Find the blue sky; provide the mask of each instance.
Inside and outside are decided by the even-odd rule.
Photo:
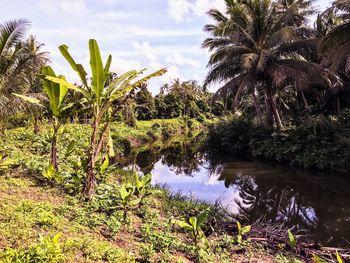
[[[206,66],[208,58],[208,51],[201,49],[201,44],[206,35],[203,31],[203,27],[206,23],[210,22],[205,14],[207,10],[214,7],[222,10],[224,6],[223,0],[103,0],[0,0],[1,6],[0,12],[1,22],[15,18],[28,18],[32,23],[30,33],[35,35],[40,42],[45,43],[44,49],[50,52],[53,67],[57,73],[66,75],[69,80],[74,81],[78,80],[75,75],[59,53],[57,47],[63,43],[68,45],[73,56],[79,62],[89,68],[88,45],[88,39],[93,38],[98,40],[102,54],[106,58],[109,53],[113,56],[112,70],[118,73],[126,72],[126,70],[148,68],[149,72],[164,67],[168,67],[168,73],[150,84],[152,92],[157,93],[162,82],[168,82],[177,77],[184,80],[195,79],[202,83],[207,71]],[[322,8],[328,5],[329,0],[320,0],[315,3]],[[211,87],[214,92],[217,87]]]

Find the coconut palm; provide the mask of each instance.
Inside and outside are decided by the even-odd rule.
[[[3,119],[19,110],[34,110],[32,106],[28,109],[28,104],[17,98],[12,95],[14,93],[28,93],[35,83],[36,75],[39,73],[42,66],[48,62],[48,53],[41,51],[42,45],[36,41],[35,37],[31,36],[26,40],[24,39],[25,33],[30,23],[26,20],[21,19],[19,20],[13,20],[0,24],[0,118]]]
[[[337,0],[333,2],[332,6],[324,12],[333,13],[333,19],[336,20],[331,30],[324,36],[321,47],[321,50],[325,56],[323,60],[323,65],[333,71],[338,73],[342,76],[350,80],[350,0]]]
[[[247,94],[252,95],[257,114],[261,120],[261,100],[266,104],[266,112],[270,118],[270,122],[274,121],[277,128],[283,127],[279,109],[276,102],[277,98],[277,91],[284,88],[287,84],[293,85],[299,92],[314,85],[328,86],[333,75],[323,69],[316,63],[309,62],[315,60],[317,48],[317,40],[313,38],[315,34],[314,30],[305,26],[306,17],[313,12],[310,8],[311,2],[302,0],[290,1],[252,0],[226,0],[226,14],[214,9],[208,12],[209,16],[215,20],[215,24],[206,25],[205,30],[213,36],[203,41],[203,47],[208,48],[211,53],[208,65],[210,69],[205,81],[205,85],[220,82],[227,82],[224,86],[218,90],[218,94],[225,94],[229,91],[234,95],[234,110],[236,110],[243,95]]]

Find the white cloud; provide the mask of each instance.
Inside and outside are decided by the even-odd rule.
[[[139,36],[156,37],[171,37],[192,36],[198,36],[203,34],[201,28],[197,28],[191,29],[187,28],[182,30],[177,28],[167,29],[166,30],[162,29],[155,29],[145,28],[138,26],[131,26],[130,28],[130,32],[135,35]]]
[[[144,42],[140,43],[139,42],[135,42],[132,44],[135,51],[136,51],[148,59],[148,60],[153,61],[157,61],[157,57],[153,49],[148,42]]]
[[[185,20],[189,17],[191,13],[193,8],[193,4],[186,0],[168,0],[168,10],[167,10],[170,16],[176,20],[174,21],[181,22]]]
[[[172,54],[167,56],[166,58],[166,62],[171,64],[180,65],[189,65],[195,67],[199,66],[201,65],[200,61],[191,59],[190,58],[186,58],[180,53],[172,53]]]
[[[168,0],[168,13],[174,20],[178,22],[182,22],[187,21],[191,19],[206,16],[207,11],[213,8],[217,9],[223,12],[226,6],[224,0],[197,0],[193,2],[189,0]]]
[[[111,66],[111,70],[112,72],[116,72],[118,74],[122,74],[126,72],[134,69],[139,70],[142,68],[141,62],[136,60],[130,60],[118,57],[113,56],[113,62]]]
[[[85,0],[58,0],[60,1],[54,0],[40,0],[38,4],[39,8],[40,8],[46,12],[53,14],[53,13],[62,12],[66,14],[68,14],[76,16],[83,16],[83,15],[88,13],[88,9]]]

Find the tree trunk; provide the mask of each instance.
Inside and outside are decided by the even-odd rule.
[[[264,101],[265,105],[266,119],[266,124],[268,127],[272,127],[273,125],[273,117],[271,105],[269,102],[266,90],[264,90]]]
[[[83,196],[88,199],[92,199],[91,198],[94,192],[94,190],[96,179],[96,172],[95,167],[97,151],[97,145],[99,121],[94,116],[93,125],[93,131],[91,139],[89,153],[87,165],[87,171],[83,189]]]
[[[340,114],[341,110],[340,100],[338,96],[336,100],[337,106],[337,113]]]
[[[259,125],[261,125],[263,123],[262,112],[261,114],[260,104],[258,99],[255,93],[255,89],[252,93],[253,97],[253,100],[256,111],[258,118]]]
[[[34,115],[34,134],[38,134],[40,131],[39,119],[37,115]]]
[[[276,126],[279,131],[282,127],[282,122],[280,118],[280,117],[276,104],[275,99],[273,97],[272,92],[270,88],[268,88],[267,91],[267,96],[268,102],[272,110],[273,115]]]
[[[305,107],[308,111],[310,108],[310,107],[307,101],[303,91],[301,91],[301,96]]]
[[[57,137],[59,126],[59,125],[57,122],[57,120],[54,120],[53,127],[53,136],[51,146],[51,156],[50,163],[52,164],[56,171],[58,171],[58,164],[57,147]]]

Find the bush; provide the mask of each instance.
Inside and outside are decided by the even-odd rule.
[[[59,240],[61,236],[61,233],[59,233],[52,238],[48,236],[43,238],[40,238],[40,242],[32,245],[27,248],[19,248],[17,249],[9,248],[4,251],[0,253],[0,261],[6,263],[18,262],[25,263],[54,263],[63,262],[63,256],[62,251],[61,244]]]

